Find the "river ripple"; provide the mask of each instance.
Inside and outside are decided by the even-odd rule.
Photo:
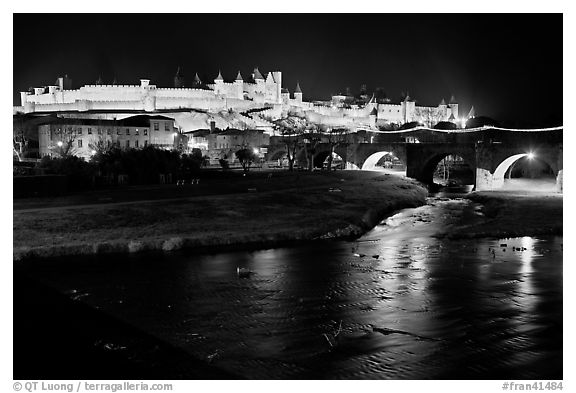
[[[56,260],[23,268],[31,275],[79,300],[122,319],[230,372],[253,379],[510,379],[515,378],[562,379],[562,237],[454,240],[435,238],[449,225],[463,219],[472,219],[481,213],[474,205],[463,199],[431,198],[427,206],[401,211],[355,242],[342,241],[250,252],[231,252],[214,255],[196,255],[189,253]],[[249,278],[238,278],[236,267],[248,268],[252,273]]]

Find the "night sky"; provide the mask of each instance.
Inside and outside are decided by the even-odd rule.
[[[380,86],[394,102],[398,102],[403,92],[407,92],[421,105],[437,106],[443,97],[447,102],[453,93],[460,105],[460,114],[465,115],[473,104],[477,114],[494,118],[508,125],[551,126],[562,124],[563,14],[222,14],[14,14],[14,105],[20,105],[19,92],[34,86],[53,84],[57,77],[68,74],[76,88],[84,84],[93,84],[101,74],[104,83],[111,83],[115,76],[119,84],[138,84],[140,78],[147,78],[160,87],[172,87],[177,66],[181,66],[189,86],[196,71],[204,82],[211,83],[221,69],[225,80],[233,80],[239,69],[246,78],[257,65],[262,73],[278,69],[283,72],[283,86],[293,91],[298,79],[306,100],[325,99],[348,88],[357,93],[361,84],[366,84],[369,92]]]

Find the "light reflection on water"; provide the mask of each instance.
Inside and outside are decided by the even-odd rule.
[[[453,240],[434,238],[456,219],[475,211],[468,201],[436,198],[427,206],[403,211],[356,241],[323,243],[292,248],[207,255],[178,254],[137,256],[123,259],[58,261],[35,266],[31,272],[61,290],[88,293],[82,300],[150,332],[204,359],[212,356],[213,365],[249,378],[409,378],[470,378],[474,379],[535,378],[558,379],[562,377],[562,238],[533,238]],[[239,279],[235,273],[238,266],[250,269],[254,274],[248,279]],[[343,327],[331,346],[326,337],[336,333],[341,322]]]

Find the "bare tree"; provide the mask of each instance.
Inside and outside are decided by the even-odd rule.
[[[24,117],[19,116],[18,120],[14,120],[13,131],[13,154],[17,157],[18,161],[22,161],[25,156],[28,148],[29,139],[27,135],[28,127]]]
[[[346,141],[346,136],[349,130],[345,128],[331,128],[325,133],[328,136],[329,152],[327,167],[327,170],[331,170],[332,168],[333,157],[335,152],[335,149]]]
[[[302,133],[305,127],[305,125],[300,118],[290,116],[290,117],[279,119],[273,122],[283,138],[282,138],[286,148],[289,167],[289,171],[293,171],[297,152],[301,142]]]
[[[103,122],[98,122],[96,129],[96,133],[91,139],[88,146],[92,151],[94,156],[100,156],[107,153],[114,147],[112,143],[112,136],[107,135],[108,130]]]
[[[321,134],[319,134],[319,127],[314,124],[309,124],[305,129],[302,135],[302,142],[304,150],[307,163],[307,170],[312,171],[314,167],[314,161],[313,159],[316,152],[316,148],[321,141]]]
[[[55,142],[54,138],[51,138],[51,145],[47,148],[55,154],[62,158],[66,158],[75,155],[78,149],[73,145],[77,138],[76,132],[72,130],[61,130],[56,132],[57,137]]]

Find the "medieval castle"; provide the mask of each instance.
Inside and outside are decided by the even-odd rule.
[[[237,113],[234,128],[242,128],[241,124],[245,124],[244,128],[261,129],[270,133],[275,132],[270,121],[292,114],[304,116],[311,122],[329,127],[343,127],[354,131],[359,129],[374,130],[389,123],[402,124],[416,121],[430,127],[441,121],[459,122],[458,105],[453,97],[447,104],[443,99],[437,107],[418,106],[408,95],[399,103],[383,102],[372,97],[361,102],[350,104],[347,95],[334,95],[330,101],[307,102],[303,100],[303,93],[298,83],[292,96],[287,89],[282,87],[282,73],[278,71],[268,72],[265,77],[256,67],[253,73],[245,80],[239,71],[234,81],[225,81],[220,72],[212,83],[202,83],[197,73],[190,87],[184,87],[184,79],[179,68],[174,78],[174,88],[162,88],[152,84],[149,79],[141,79],[139,85],[98,84],[82,86],[78,89],[72,89],[72,81],[66,76],[58,79],[54,85],[39,87],[21,93],[21,106],[14,107],[14,113],[38,114],[61,113],[69,117],[91,118],[91,114],[111,112],[109,118],[118,119],[131,116],[136,112],[147,113],[161,112],[176,119],[176,127],[185,132],[209,127],[208,123],[220,113]],[[199,115],[193,111],[207,113],[205,122],[193,122],[187,117]],[[227,120],[220,116],[217,120],[224,126]],[[178,116],[170,116],[171,111],[178,112]],[[189,116],[181,112],[189,112]]]

